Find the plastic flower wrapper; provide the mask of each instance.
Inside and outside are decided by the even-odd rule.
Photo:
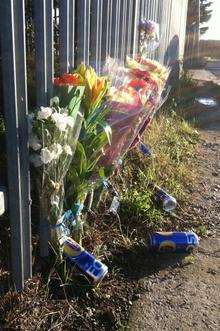
[[[159,44],[159,24],[151,20],[144,19],[140,21],[139,27],[139,31],[140,49],[140,53],[143,55],[156,50],[158,48]]]
[[[146,82],[152,87],[152,92],[148,100],[147,106],[150,110],[143,119],[141,124],[137,135],[131,145],[131,148],[135,147],[140,140],[141,136],[153,118],[157,110],[160,108],[167,98],[170,90],[170,87],[166,85],[168,77],[169,77],[170,69],[160,64],[159,62],[145,58],[140,55],[136,55],[134,59],[127,57],[126,60],[126,65],[131,71],[132,76],[142,78]]]
[[[119,159],[126,153],[133,141],[145,116],[151,111],[151,104],[149,104],[149,99],[153,91],[154,87],[150,82],[143,79],[143,77],[134,76],[133,72],[130,68],[126,68],[118,62],[110,58],[109,57],[103,70],[105,74],[108,74],[111,80],[111,87],[108,94],[107,100],[104,106],[110,110],[106,119],[112,130],[112,140],[111,145],[106,146],[104,150],[104,155],[100,160],[100,164],[104,167],[113,167],[117,165]]]
[[[100,111],[100,107],[105,97],[108,87],[108,80],[103,77],[99,77],[96,73],[93,68],[82,64],[75,69],[72,73],[63,75],[55,80],[55,84],[57,88],[61,88],[69,84],[75,85],[80,84],[85,87],[85,91],[82,103],[82,106],[84,110],[84,117],[78,142],[77,141],[76,151],[69,170],[66,185],[66,204],[67,212],[66,217],[64,217],[65,228],[69,235],[73,231],[73,227],[70,226],[71,222],[74,224],[75,229],[73,234],[76,240],[80,240],[82,229],[82,225],[85,219],[82,214],[85,199],[89,191],[96,186],[102,176],[102,169],[98,166],[98,162],[103,153],[103,148],[110,143],[111,137],[111,129],[106,120],[107,109]]]
[[[61,216],[63,210],[64,186],[63,182],[72,160],[75,150],[81,127],[83,117],[83,113],[80,107],[80,103],[82,96],[83,88],[81,88],[77,98],[74,93],[74,97],[67,102],[65,108],[61,107],[59,101],[59,97],[54,97],[51,101],[50,107],[42,107],[33,113],[29,115],[30,131],[30,137],[29,141],[30,147],[30,161],[36,169],[40,202],[40,218],[45,222],[45,227],[50,225],[54,227]],[[56,242],[56,238],[54,236],[51,241]],[[73,92],[70,88],[69,92]],[[72,102],[74,98],[74,106]]]

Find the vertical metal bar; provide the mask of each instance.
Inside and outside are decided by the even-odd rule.
[[[109,23],[108,30],[109,28],[109,33],[107,41],[108,41],[108,46],[107,44],[108,48],[107,47],[108,51],[108,55],[111,56],[112,56],[111,50],[112,48],[112,42],[113,44],[112,38],[113,32],[112,28],[112,24],[113,8],[113,0],[109,0]]]
[[[145,19],[147,19],[148,9],[148,0],[145,0],[144,3],[144,11],[143,15]]]
[[[75,46],[75,0],[69,0],[69,69],[73,69],[74,67]]]
[[[121,0],[120,4],[120,8],[119,25],[119,57],[121,61],[124,61],[125,55],[125,45],[126,31],[126,27],[127,19],[126,21],[127,9],[127,0]]]
[[[156,3],[156,18],[157,24],[159,21],[158,22],[159,11],[159,0],[157,0]]]
[[[163,63],[163,57],[162,55],[164,47],[164,22],[163,18],[164,12],[164,4],[163,0],[161,1],[159,1],[158,8],[158,20],[160,32],[160,43],[158,51],[158,61],[162,63]]]
[[[91,63],[95,68],[98,73],[100,72],[101,58],[101,51],[102,31],[102,0],[92,0],[91,3],[91,19],[90,40],[90,46],[91,44],[90,51],[90,61]]]
[[[77,38],[76,36],[77,42],[77,60],[76,58],[77,64],[83,62],[88,65],[89,65],[89,57],[90,35],[90,10],[91,0],[76,0],[77,15],[76,32]]]
[[[156,0],[154,0],[154,5],[153,16],[153,20],[156,21]]]
[[[133,58],[138,51],[138,46],[139,34],[138,27],[139,23],[140,7],[140,0],[135,0],[134,5],[134,26],[133,35],[134,33],[133,42]]]
[[[45,2],[41,0],[35,0],[35,9],[34,13],[35,27],[35,31],[36,53],[36,70],[37,92],[37,104],[38,106],[42,105],[46,105],[47,101],[47,93],[46,70],[46,46],[45,48],[46,40],[46,28],[45,23],[46,25],[45,12]]]
[[[156,0],[153,0],[153,21],[156,22]],[[155,54],[156,50],[154,51],[152,51],[152,58],[155,59]]]
[[[26,120],[27,110],[26,68],[25,49],[25,36],[24,31],[25,27],[24,4],[24,0],[0,1],[0,10],[2,58],[4,101],[4,105],[6,125],[7,157],[9,194],[9,207],[11,230],[12,275],[17,290],[22,290],[24,283],[24,279],[30,277],[32,272],[31,255],[31,237],[30,226],[29,189],[28,155],[27,124]]]
[[[158,22],[159,28],[158,27],[159,39],[159,46],[161,42],[161,32],[160,19],[160,15],[159,11],[160,7],[159,0],[156,0],[156,16],[155,20],[157,24]],[[155,52],[154,57],[158,62],[159,59],[159,47],[158,47]]]
[[[126,54],[129,55],[130,55],[132,51],[131,47],[131,43],[132,35],[131,37],[132,31],[132,23],[133,5],[133,0],[128,0],[127,13],[127,21],[126,38]]]
[[[101,51],[102,45],[102,24],[103,16],[102,18],[103,8],[103,0],[100,0],[99,11],[99,24],[98,39],[98,43],[97,56],[98,60],[97,65],[97,70],[99,74],[101,70],[101,59],[102,49]]]
[[[167,34],[166,47],[168,47],[170,40],[170,34],[171,30],[170,32],[171,25],[172,9],[173,4],[173,0],[170,0],[169,7],[169,14],[168,19],[167,30]]]
[[[118,58],[119,58],[119,41],[120,25],[120,17],[121,9],[120,2],[123,0],[119,0],[117,1],[116,14],[116,28],[115,45],[115,57]]]
[[[54,72],[53,32],[53,11],[53,0],[34,0],[35,4],[35,12],[34,16],[35,22],[35,32],[36,54],[36,69],[37,91],[37,106],[47,105],[49,100],[52,95],[52,83]]]
[[[108,48],[109,42],[109,35],[110,31],[109,27],[110,23],[111,5],[111,0],[104,0],[104,3],[102,3],[102,28],[101,47],[101,61],[105,61],[105,60],[108,55],[109,51],[109,46]],[[92,27],[92,24],[91,25]]]
[[[36,69],[37,91],[37,106],[43,106],[48,105],[49,100],[52,95],[52,83],[54,72],[53,37],[53,0],[35,0],[35,28],[36,50]],[[48,225],[48,221],[41,214],[40,216],[39,228],[40,234],[40,253],[42,257],[49,256],[48,243],[50,237],[50,230]]]
[[[17,34],[15,39],[15,43],[17,50],[17,55],[20,53],[22,57],[18,67],[17,68],[17,91],[18,123],[19,123],[18,127],[20,158],[20,171],[22,207],[22,220],[23,242],[24,275],[24,280],[32,276],[32,254],[31,229],[30,188],[29,157],[28,142],[28,129],[27,116],[28,112],[27,93],[27,83],[26,60],[26,51],[25,28],[25,5],[24,0],[20,0],[18,1],[14,1],[14,20],[16,28],[18,28]]]
[[[144,17],[145,19],[149,18],[149,1],[151,0],[145,0],[144,11]]]
[[[149,4],[148,5],[148,19],[151,19],[152,3],[151,0],[148,0]]]
[[[97,58],[98,42],[99,22],[99,0],[91,0],[91,15],[90,19],[91,19],[90,38],[90,65],[91,63],[93,67],[97,68],[97,63],[98,59]]]
[[[62,0],[61,2],[60,0],[59,16],[60,36],[60,46],[59,44],[60,52],[60,70],[61,74],[62,74],[69,71],[69,0]]]
[[[144,0],[140,0],[140,6],[139,4],[140,8],[140,20],[144,18],[143,16],[144,12]]]
[[[112,11],[111,30],[111,56],[115,57],[113,58],[118,58],[119,31],[120,12],[120,0],[112,0]]]
[[[48,103],[53,94],[53,88],[54,68],[54,39],[53,18],[53,0],[46,0],[46,8],[45,6],[46,12],[46,65],[47,69],[46,73],[47,85],[47,101]]]

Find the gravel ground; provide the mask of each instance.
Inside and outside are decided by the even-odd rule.
[[[213,123],[200,131],[203,141],[198,151],[198,161],[201,178],[198,189],[191,193],[192,197],[192,204],[190,208],[205,220],[205,229],[207,238],[203,239],[197,252],[193,255],[182,259],[178,256],[174,255],[158,257],[157,263],[160,267],[157,272],[140,280],[143,289],[142,293],[132,306],[132,311],[130,316],[129,329],[133,331],[144,330],[172,331],[173,330],[220,330],[219,312],[220,298],[219,292],[220,282],[219,272],[220,268],[220,231],[219,227],[220,209],[220,123]]]

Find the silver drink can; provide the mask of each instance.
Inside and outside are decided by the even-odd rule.
[[[167,193],[166,191],[155,185],[154,184],[155,193],[155,197],[154,195],[156,202],[157,202],[162,205],[163,209],[167,212],[171,212],[172,211],[176,208],[177,204],[177,203],[176,199]]]

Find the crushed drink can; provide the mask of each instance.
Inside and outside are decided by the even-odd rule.
[[[120,205],[120,200],[118,195],[115,195],[113,198],[113,199],[110,206],[109,211],[110,213],[117,214],[118,209]]]
[[[193,232],[156,232],[149,235],[149,248],[154,251],[161,252],[185,252],[190,253],[195,248],[199,245],[199,239],[197,235]]]
[[[155,195],[154,197],[156,202],[162,205],[163,209],[167,212],[171,212],[172,211],[176,208],[177,204],[177,203],[176,199],[167,193],[167,192],[156,185],[153,185],[153,187],[155,191]]]
[[[80,245],[71,238],[66,238],[62,244],[63,248],[63,252],[64,256],[72,262],[74,262],[82,272],[83,272],[91,279],[93,283],[98,283],[104,278],[108,271],[108,267],[104,264],[95,258],[92,254],[88,252]]]
[[[152,153],[149,147],[142,142],[140,142],[139,149],[142,154],[146,156],[152,156]]]

